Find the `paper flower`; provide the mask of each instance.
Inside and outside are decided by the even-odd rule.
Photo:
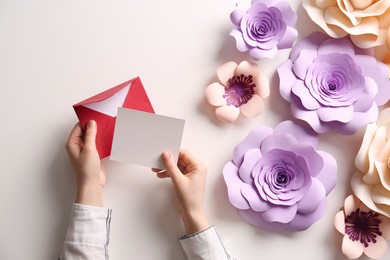
[[[361,127],[376,120],[378,116],[378,106],[385,104],[390,99],[390,83],[386,66],[369,55],[364,55],[365,51],[354,46],[347,38],[337,39],[332,39],[321,33],[313,33],[296,44],[291,51],[290,59],[278,67],[278,72],[280,80],[280,92],[282,97],[291,103],[292,114],[297,118],[306,121],[317,133],[323,133],[333,129],[343,134],[353,134]]]
[[[326,1],[314,0],[303,0],[302,4],[313,21],[321,27],[326,33],[335,38],[345,37],[343,36],[351,35],[351,40],[358,46],[362,48],[367,48],[377,46],[384,44],[386,32],[390,25],[390,19],[388,19],[390,12],[390,0],[380,0],[376,1],[370,0],[330,0]]]
[[[230,16],[231,20],[236,27],[229,34],[235,38],[237,49],[242,52],[249,51],[250,56],[254,59],[257,60],[264,58],[274,58],[277,53],[278,49],[282,49],[291,48],[297,36],[297,31],[294,27],[297,19],[297,14],[292,10],[288,1],[278,0],[253,0],[250,8],[238,8],[232,12]]]
[[[368,125],[359,151],[356,157],[355,163],[358,170],[354,175],[351,182],[354,194],[367,206],[374,211],[378,212],[390,218],[390,107],[381,112],[377,122]]]
[[[215,82],[208,86],[205,91],[205,95],[207,100],[211,105],[216,106],[215,114],[218,119],[223,122],[232,122],[236,120],[241,112],[245,117],[254,117],[259,115],[263,110],[264,104],[263,99],[269,96],[269,80],[260,75],[260,70],[256,63],[252,62],[244,61],[238,65],[234,62],[229,62],[219,67],[217,74],[220,82]]]
[[[358,199],[352,195],[349,195],[344,202],[344,207],[341,211],[337,213],[334,220],[334,224],[337,230],[344,235],[342,243],[342,251],[347,258],[351,259],[355,259],[359,257],[364,253],[369,257],[375,259],[381,258],[386,252],[388,247],[387,240],[390,240],[390,219],[383,216],[369,209]]]
[[[305,230],[324,215],[327,205],[326,195],[332,190],[336,183],[337,165],[335,159],[328,153],[316,150],[318,140],[314,132],[309,129],[305,129],[290,121],[284,121],[273,129],[265,126],[259,126],[252,130],[246,138],[236,146],[233,152],[233,159],[226,164],[223,169],[223,174],[228,190],[229,199],[233,206],[239,209],[240,216],[247,222],[268,231],[280,231],[284,230],[297,231]]]
[[[387,38],[386,42],[387,50],[388,51],[384,58],[383,62],[388,66],[389,78],[390,76],[390,27],[389,30],[387,32]]]

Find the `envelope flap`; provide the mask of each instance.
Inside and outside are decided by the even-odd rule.
[[[101,101],[106,99],[114,95],[119,91],[126,87],[134,81],[135,80],[140,78],[137,77],[130,80],[119,85],[109,89],[96,95],[89,98],[78,103],[74,105],[74,107],[84,105],[93,103]]]
[[[123,105],[123,107],[138,110],[147,112],[151,113],[155,113],[155,112],[145,90],[139,77],[138,77],[134,79],[134,80],[127,96]]]

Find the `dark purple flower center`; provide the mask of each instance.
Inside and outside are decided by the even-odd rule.
[[[240,75],[234,76],[230,78],[227,86],[225,89],[225,93],[223,96],[226,100],[227,101],[227,105],[231,106],[232,105],[238,108],[239,107],[244,104],[245,104],[251,99],[254,94],[254,88],[257,86],[253,83],[253,79],[252,75],[250,75],[246,76],[242,74]]]
[[[287,173],[284,171],[279,172],[277,173],[276,182],[280,185],[286,184],[289,180]]]
[[[359,207],[353,212],[345,218],[345,232],[349,237],[353,241],[359,241],[365,246],[363,247],[368,247],[370,242],[375,243],[377,242],[376,237],[378,236],[382,236],[382,233],[379,228],[381,221],[379,218],[379,214],[370,210],[369,212],[360,211]]]

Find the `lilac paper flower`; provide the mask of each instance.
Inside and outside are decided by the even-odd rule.
[[[291,121],[284,121],[273,129],[265,126],[259,126],[250,132],[244,140],[236,146],[233,152],[233,159],[226,164],[223,170],[223,174],[228,190],[229,201],[238,209],[242,218],[249,223],[269,231],[279,231],[283,230],[300,231],[307,229],[324,215],[327,205],[326,195],[332,190],[336,183],[337,165],[335,159],[328,153],[316,150],[318,140],[316,135],[313,131],[302,128]]]
[[[291,48],[297,36],[297,31],[294,27],[297,19],[297,14],[292,10],[288,1],[278,0],[253,0],[250,8],[238,8],[231,13],[231,20],[236,27],[229,34],[235,38],[237,49],[242,52],[249,51],[250,56],[254,59],[257,60],[264,58],[274,58],[278,49],[282,49]]]
[[[295,117],[305,121],[318,133],[325,133],[331,128],[343,134],[354,134],[360,127],[376,120],[378,116],[378,106],[385,104],[390,99],[390,84],[386,65],[385,65],[366,53],[371,50],[363,50],[353,45],[348,38],[332,39],[320,33],[313,33],[296,44],[292,49],[290,59],[279,66],[278,71],[280,82],[280,92],[283,98],[290,102],[292,113]]]

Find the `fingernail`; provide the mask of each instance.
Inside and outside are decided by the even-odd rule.
[[[97,123],[93,120],[90,120],[88,124],[88,127],[94,127],[96,124]]]
[[[163,157],[166,161],[167,160],[170,158],[170,153],[166,151],[164,152],[163,153]]]

